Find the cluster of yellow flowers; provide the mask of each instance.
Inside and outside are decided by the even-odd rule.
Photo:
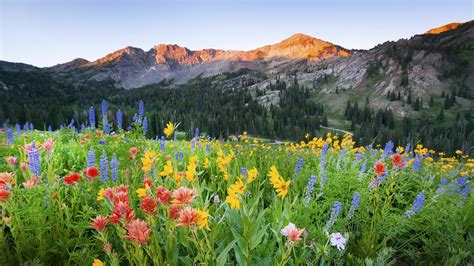
[[[197,157],[193,155],[193,156],[190,157],[189,160],[186,172],[185,171],[186,178],[189,182],[193,182],[195,181],[196,171],[197,161]]]
[[[253,168],[248,171],[247,176],[246,182],[244,184],[244,180],[245,176],[244,175],[240,175],[239,179],[234,183],[227,188],[227,193],[226,202],[229,203],[230,207],[234,209],[236,208],[239,209],[240,207],[240,202],[239,195],[242,195],[247,187],[247,185],[251,184],[257,177],[258,175],[258,170],[255,168]]]
[[[274,165],[272,165],[268,174],[271,183],[278,194],[282,199],[287,195],[289,187],[291,181],[290,180],[286,181],[283,179]]]
[[[157,153],[153,150],[146,150],[143,157],[141,160],[142,162],[142,167],[141,169],[146,173],[148,173],[151,169],[154,163],[155,158],[157,157]]]
[[[226,156],[224,154],[222,150],[219,150],[218,149],[216,162],[219,170],[223,175],[224,176],[224,180],[226,181],[230,178],[229,177],[227,170],[227,167],[230,163],[234,157],[232,153],[231,153]]]

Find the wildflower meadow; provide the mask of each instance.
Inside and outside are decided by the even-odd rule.
[[[23,126],[4,124],[0,139],[0,225],[0,265],[322,265],[345,264],[352,265],[427,264],[467,265],[474,262],[474,198],[471,192],[474,169],[474,160],[459,151],[449,156],[419,144],[396,147],[391,143],[357,148],[350,135],[339,136],[329,133],[319,136],[306,135],[301,142],[271,143],[248,136],[245,132],[225,140],[212,139],[197,129],[186,137],[179,135],[180,121],[169,122],[162,134],[154,139],[144,138],[149,125],[142,101],[130,127],[122,128],[122,112],[118,110],[111,116],[105,101],[101,104],[102,117],[96,117],[92,106],[88,124],[76,127],[74,121],[58,130],[35,130],[31,123]]]

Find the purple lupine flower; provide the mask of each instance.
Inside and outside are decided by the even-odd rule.
[[[130,125],[127,127],[127,131],[129,131],[133,129],[131,125]]]
[[[34,129],[33,123],[30,123],[29,126],[29,130],[31,131],[35,130]]]
[[[245,177],[247,176],[247,168],[245,167],[241,167],[240,170],[240,174]]]
[[[123,116],[121,110],[119,109],[116,114],[116,121],[118,130],[122,130]]]
[[[425,201],[425,197],[424,192],[420,192],[416,197],[411,209],[406,212],[405,215],[406,217],[410,217],[419,212],[423,206]]]
[[[330,217],[326,224],[323,231],[326,232],[333,226],[342,208],[342,203],[338,201],[335,201],[331,212]]]
[[[383,160],[384,159],[389,155],[391,155],[393,153],[394,143],[390,140],[386,143],[382,156]]]
[[[325,143],[322,148],[320,159],[321,158],[322,161],[326,156],[327,152],[329,148],[329,145],[326,143]]]
[[[107,121],[107,102],[104,100],[102,100],[101,105],[101,110],[102,118],[104,125]]]
[[[382,175],[380,176],[378,176],[376,180],[377,180],[378,184],[382,183],[384,180],[385,182],[385,180],[388,175],[388,171],[384,171],[386,172]]]
[[[110,125],[107,123],[105,123],[104,126],[104,134],[109,135],[110,133]]]
[[[24,126],[23,127],[23,131],[26,131],[24,132],[29,131],[29,126],[28,122],[25,122]]]
[[[365,173],[367,164],[367,160],[364,160],[360,167],[359,176],[359,178],[362,178],[364,173]]]
[[[144,117],[142,124],[143,128],[143,134],[146,135],[148,128],[148,121],[147,117]]]
[[[10,128],[6,128],[6,131],[8,140],[8,144],[9,146],[13,146],[14,142],[14,136],[13,132]]]
[[[421,156],[417,155],[416,155],[413,163],[412,168],[415,172],[419,172],[422,166],[422,164],[423,158]]]
[[[15,125],[15,129],[18,136],[19,138],[21,135],[21,129],[19,124],[17,122]]]
[[[196,138],[193,138],[191,141],[191,146],[192,152],[193,154],[195,149],[196,143]]]
[[[323,173],[321,177],[320,184],[320,190],[322,191],[323,188],[325,183],[327,180],[327,174],[325,173]]]
[[[49,125],[48,128],[48,132],[51,132],[52,130],[51,125]]]
[[[305,192],[305,197],[303,201],[304,205],[307,206],[308,206],[311,199],[311,196],[314,190],[314,187],[317,180],[317,177],[314,175],[312,175],[308,180],[307,186]]]
[[[362,151],[358,151],[358,152],[354,161],[354,164],[358,162],[362,159],[363,154]]]
[[[335,167],[340,168],[340,164],[344,159],[346,153],[346,149],[344,148],[343,147],[340,151],[340,155],[337,162],[337,166]]]
[[[302,158],[298,158],[295,166],[294,171],[291,182],[292,184],[296,178],[301,171],[304,163],[304,159]]]
[[[81,125],[81,131],[85,130],[86,128],[85,124],[83,122]]]
[[[95,116],[95,112],[93,106],[91,106],[89,110],[89,122],[92,129],[95,129],[95,122],[96,124]]]
[[[94,166],[95,166],[95,154],[92,146],[91,146],[89,151],[88,153],[87,164],[87,168]]]
[[[101,182],[105,182],[108,181],[108,161],[107,156],[104,150],[103,152],[100,159],[100,178]]]
[[[405,148],[404,151],[405,154],[408,154],[410,151],[410,147],[411,149],[410,143],[408,143]]]
[[[140,117],[143,117],[145,113],[145,111],[144,102],[141,100],[140,99],[138,106],[138,113]]]
[[[35,142],[33,142],[28,152],[29,164],[30,171],[33,176],[35,176],[39,177],[41,173],[40,159],[38,150],[36,147]]]
[[[160,151],[163,152],[164,152],[165,146],[165,137],[163,136],[161,136],[160,141]]]
[[[462,190],[463,192],[463,188],[465,185],[469,185],[468,181],[467,176],[461,176],[463,177],[459,177],[456,181],[456,189],[455,193],[457,194],[461,194]]]
[[[320,169],[320,174],[323,174],[325,170],[327,164],[326,160],[322,160],[321,162]]]
[[[199,128],[196,127],[194,137],[197,138],[199,137]]]
[[[64,125],[62,123],[59,128],[61,129],[59,130],[63,130],[64,129]]]
[[[72,118],[68,126],[70,129],[76,128],[75,127],[74,123],[75,123],[74,119]]]
[[[184,157],[184,154],[181,150],[179,153],[179,158],[180,156],[179,160],[182,161],[183,161]]]
[[[444,187],[447,183],[447,179],[445,178],[443,178],[440,182],[440,183],[437,190],[436,191],[436,196],[438,196],[442,193],[443,193],[445,189]]]
[[[177,157],[179,156],[178,152],[176,152],[174,153],[175,161],[178,161],[179,158]]]
[[[355,192],[352,199],[350,209],[348,215],[348,217],[349,221],[352,217],[356,208],[357,208],[360,202],[360,194],[357,192]]]
[[[210,143],[206,143],[206,152],[209,153],[210,151]]]
[[[118,171],[119,163],[117,158],[115,154],[114,153],[110,162],[111,174],[112,183],[113,182],[117,182],[118,180]]]
[[[133,118],[132,116],[132,122],[137,122],[138,120],[137,114],[134,114]]]

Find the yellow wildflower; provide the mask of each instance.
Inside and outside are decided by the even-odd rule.
[[[256,178],[258,175],[259,174],[257,169],[255,168],[253,168],[248,170],[248,174],[247,183],[249,184],[253,182]]]
[[[204,227],[208,230],[210,231],[211,229],[209,228],[208,221],[209,214],[208,213],[205,209],[201,210],[202,209],[198,209],[197,212],[197,219],[196,223],[198,224],[199,228],[199,229],[203,229]]]
[[[243,180],[237,180],[236,182],[229,187],[229,191],[232,191],[236,193],[237,194],[243,194],[246,188],[246,185],[241,181]]]
[[[230,193],[226,198],[226,202],[229,203],[231,208],[234,209],[240,209],[240,202],[238,197],[236,193]]]
[[[275,189],[278,194],[282,199],[287,195],[289,187],[291,181],[286,181],[281,177],[276,168],[274,165],[272,165],[269,173],[268,174],[269,177],[274,189]]]
[[[206,157],[204,161],[204,168],[207,169],[208,169],[209,165],[209,161],[207,157]]]
[[[164,128],[164,133],[166,136],[167,137],[171,136],[173,133],[175,129],[175,126],[170,122],[168,122],[168,123],[165,129]]]
[[[173,172],[173,167],[171,161],[172,160],[167,160],[165,165],[163,171],[160,172],[160,176],[172,176]]]
[[[101,260],[97,259],[94,259],[92,266],[104,266],[104,264]]]
[[[104,192],[105,192],[104,188],[101,188],[98,193],[98,195],[97,200],[99,201],[104,199]]]
[[[136,192],[140,198],[145,197],[147,194],[147,192],[150,188],[148,184],[145,184],[145,188],[140,188],[136,190]]]

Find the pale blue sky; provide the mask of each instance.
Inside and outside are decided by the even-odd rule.
[[[406,38],[425,31],[430,28],[453,22],[465,22],[473,19],[473,0],[365,0],[361,1],[339,0],[312,1],[308,0],[239,0],[235,1],[227,0],[129,0],[0,0],[0,60],[22,62],[39,66],[48,66],[69,61],[78,57],[94,60],[123,47],[133,46],[148,50],[154,45],[160,43],[178,44],[193,49],[212,48],[246,50],[278,42],[295,33],[304,33],[349,48],[367,49],[385,41]]]

